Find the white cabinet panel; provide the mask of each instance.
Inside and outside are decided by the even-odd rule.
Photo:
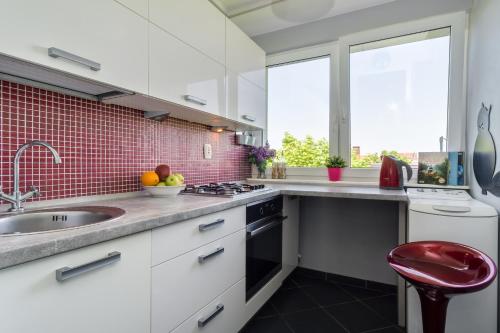
[[[146,18],[148,18],[148,0],[114,0],[120,3],[139,14],[140,15]]]
[[[152,265],[155,266],[174,257],[233,233],[246,227],[246,206],[238,207],[193,219],[177,223],[153,230],[152,235]]]
[[[42,332],[61,333],[106,333],[113,332],[128,333],[149,332],[150,322],[150,232],[139,234],[91,246],[5,269],[0,271],[0,312],[2,316],[0,323],[0,332],[38,333]],[[60,282],[56,281],[55,271],[63,267],[73,267],[100,259],[115,251],[121,252],[121,259],[111,264]]]
[[[155,26],[150,24],[150,95],[179,104],[218,115],[225,115],[225,67],[186,44]],[[185,100],[187,95],[192,96],[196,100]]]
[[[249,80],[264,89],[266,88],[266,55],[264,51],[229,19],[226,20],[226,64],[229,70]]]
[[[179,39],[194,47],[222,64],[225,64],[225,16],[213,5],[207,0],[150,0],[150,21],[161,27]]]
[[[158,333],[169,332],[205,306],[216,297],[245,276],[245,267],[246,229],[233,234],[154,267],[152,271],[152,333]],[[200,262],[200,256],[206,256],[212,254],[205,262]],[[223,253],[219,250],[223,248]]]
[[[245,279],[242,279],[208,305],[201,310],[178,327],[171,333],[195,333],[199,332],[208,333],[226,333],[238,332],[246,322],[245,313]],[[205,325],[201,327],[199,325],[200,322]]]
[[[299,240],[299,198],[295,197],[285,196],[284,199],[283,214],[288,217],[283,223],[283,261],[282,278],[284,279],[298,266]]]
[[[90,0],[86,1],[68,0],[49,0],[41,1],[19,0],[0,0],[0,8],[6,9],[0,11],[0,31],[2,31],[2,42],[0,46],[0,52],[15,57],[109,84],[143,93],[148,93],[148,21],[113,0]],[[51,46],[101,64],[100,70],[92,70],[88,66],[61,58],[55,58],[48,55],[48,50]]]
[[[267,106],[266,91],[253,83],[240,76],[239,76],[232,72],[228,72],[228,117],[239,122],[245,123],[262,128],[266,128],[267,120]]]

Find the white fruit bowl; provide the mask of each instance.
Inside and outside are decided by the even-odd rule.
[[[180,185],[178,186],[143,186],[146,192],[155,197],[173,197],[177,195],[184,189],[185,189],[185,185]]]

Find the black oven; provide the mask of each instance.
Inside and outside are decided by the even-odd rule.
[[[283,200],[282,196],[272,198],[257,202],[247,205],[246,268],[246,299],[247,301],[252,297],[282,269],[282,244],[283,220],[287,218],[282,216]]]

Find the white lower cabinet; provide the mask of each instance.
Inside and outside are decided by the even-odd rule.
[[[129,333],[145,333],[150,331],[150,292],[151,270],[150,266],[151,236],[149,231],[138,234],[98,244],[16,266],[0,270],[0,332],[11,333],[39,333],[43,332],[58,333],[108,333],[112,332]],[[87,263],[93,270],[87,272],[83,269],[70,269]],[[59,278],[64,281],[56,281],[56,270],[66,268]]]
[[[152,267],[152,333],[160,333],[169,332],[208,304],[214,299],[245,276],[245,264],[246,230],[244,229],[156,266]]]
[[[290,196],[283,196],[283,214],[288,217],[283,223],[283,259],[282,278],[284,279],[298,266],[299,242],[299,199],[298,197]]]
[[[245,312],[245,279],[242,279],[214,300],[208,305],[187,320],[174,330],[173,333],[195,333],[199,332],[208,333],[236,333],[242,328],[246,321]]]
[[[225,116],[225,67],[207,56],[150,23],[150,64],[149,79],[151,96],[213,114]]]

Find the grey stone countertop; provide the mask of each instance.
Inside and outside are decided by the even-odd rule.
[[[326,197],[375,200],[408,201],[405,191],[389,191],[376,188],[354,187],[337,187],[298,185],[272,185],[272,190],[264,192],[238,196],[231,198],[224,198],[184,195],[180,195],[174,198],[155,198],[144,195],[131,198],[98,201],[52,206],[53,207],[98,205],[118,207],[125,210],[126,214],[116,219],[79,228],[35,234],[4,236],[0,236],[0,269],[94,244],[121,237],[224,210],[277,195],[317,196]]]

